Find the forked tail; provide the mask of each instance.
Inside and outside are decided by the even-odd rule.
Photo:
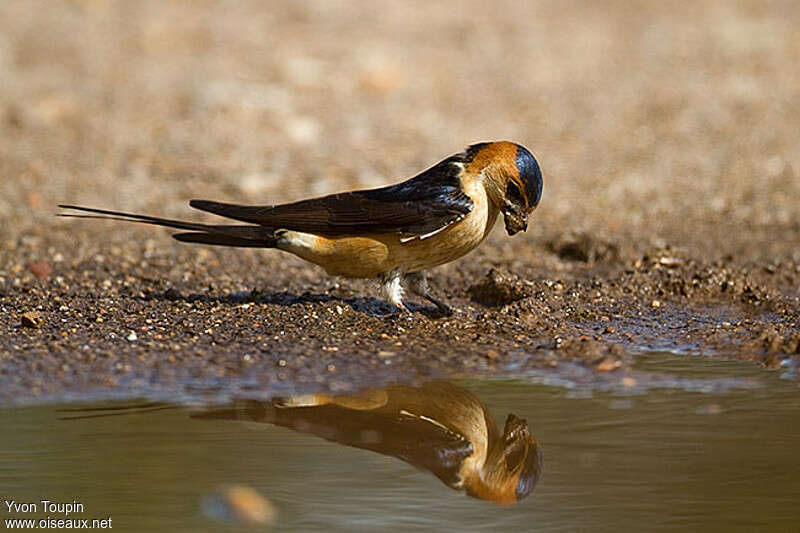
[[[92,215],[86,215],[67,213],[58,213],[61,217],[115,220],[148,224],[180,229],[189,231],[171,235],[174,239],[183,242],[242,247],[275,247],[276,241],[273,229],[258,225],[217,225],[188,222],[143,215],[71,205],[58,205],[63,209],[92,213]]]

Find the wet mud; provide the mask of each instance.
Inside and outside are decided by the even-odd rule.
[[[230,269],[238,269],[244,279],[260,275],[240,262],[188,251],[177,252],[185,257],[113,257],[76,263],[56,262],[50,276],[41,279],[20,263],[20,275],[6,284],[2,299],[3,357],[0,379],[5,400],[61,393],[139,391],[160,394],[190,386],[230,392],[251,387],[268,396],[286,390],[350,390],[354,387],[448,375],[491,375],[529,371],[570,372],[564,365],[579,364],[614,380],[630,380],[637,351],[666,351],[750,360],[771,369],[790,371],[800,358],[797,299],[786,295],[770,280],[797,280],[797,266],[790,264],[774,268],[714,266],[657,249],[629,262],[565,264],[570,270],[533,269],[519,274],[469,261],[434,276],[447,300],[458,310],[452,317],[437,316],[436,309],[417,303],[412,316],[397,313],[389,304],[367,295],[377,292],[377,283],[330,280],[310,271],[303,282],[292,276],[264,281],[241,281]]]

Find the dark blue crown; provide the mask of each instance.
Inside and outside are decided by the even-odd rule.
[[[516,165],[519,172],[520,178],[525,185],[526,194],[531,207],[537,206],[541,199],[543,187],[543,179],[540,167],[535,157],[523,146],[517,145]]]

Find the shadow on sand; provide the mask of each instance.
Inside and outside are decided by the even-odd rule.
[[[197,302],[213,303],[235,305],[246,303],[279,305],[287,307],[309,303],[314,304],[321,304],[333,302],[347,306],[356,312],[377,318],[395,318],[402,317],[403,313],[395,307],[387,302],[373,297],[357,297],[347,298],[331,295],[306,292],[299,295],[285,291],[266,293],[254,289],[250,291],[243,291],[220,295],[202,294],[196,293],[184,294],[172,288],[162,292],[153,292],[138,298],[142,300]],[[412,303],[407,303],[408,307],[415,315],[420,314],[428,318],[440,318],[447,315],[435,307],[431,307]]]

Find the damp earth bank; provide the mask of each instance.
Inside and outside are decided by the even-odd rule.
[[[44,240],[12,245],[14,255],[4,255],[0,324],[5,333],[0,339],[0,397],[13,404],[58,395],[173,394],[185,389],[345,390],[364,385],[456,375],[495,376],[534,371],[556,375],[586,369],[587,381],[635,382],[636,353],[664,350],[691,356],[743,359],[792,377],[800,355],[799,305],[796,293],[800,266],[793,262],[739,265],[704,261],[668,247],[621,251],[603,242],[599,251],[579,254],[561,241],[545,259],[491,261],[486,255],[435,271],[433,278],[442,294],[458,311],[446,317],[421,304],[413,305],[413,316],[398,315],[387,303],[369,296],[377,291],[373,283],[321,278],[313,267],[300,264],[264,276],[258,266],[265,256],[250,252],[231,254],[184,248],[168,253],[132,246],[111,248],[108,255],[55,252],[49,261],[40,259]],[[579,246],[593,242],[584,235]]]

